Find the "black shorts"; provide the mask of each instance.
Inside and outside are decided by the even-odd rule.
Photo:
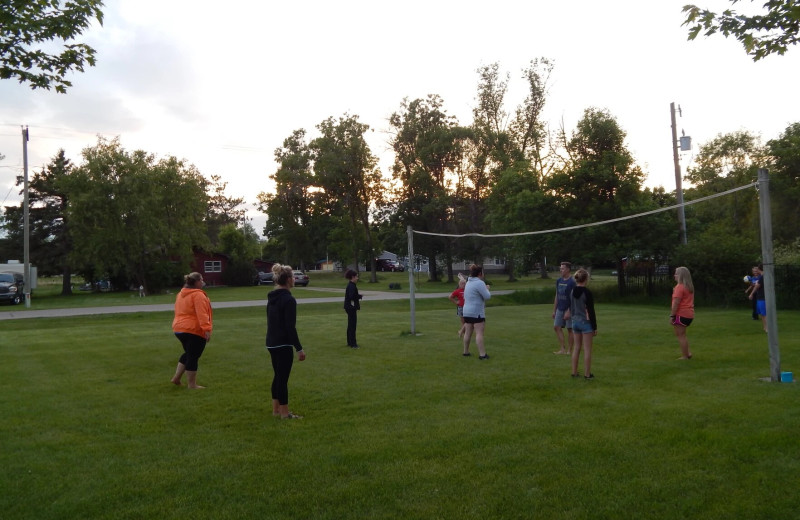
[[[464,319],[465,323],[475,324],[476,323],[481,323],[485,322],[485,318],[483,317],[466,317],[465,315]]]
[[[691,324],[693,320],[692,318],[687,318],[679,315],[674,317],[672,321],[672,325],[678,325],[682,326],[687,327]]]

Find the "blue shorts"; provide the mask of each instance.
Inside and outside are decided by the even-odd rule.
[[[757,300],[756,305],[756,309],[757,313],[761,316],[766,316],[766,307],[765,300]]]
[[[590,334],[595,331],[592,329],[592,323],[588,321],[578,320],[572,320],[572,332],[578,334]]]
[[[557,309],[555,313],[554,323],[554,327],[558,327],[572,329],[573,327],[572,320],[564,320],[564,314],[567,310],[561,310]]]

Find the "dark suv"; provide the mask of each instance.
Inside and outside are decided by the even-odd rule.
[[[14,305],[20,304],[24,297],[24,278],[22,274],[13,272],[2,272],[0,275],[0,301],[7,301]]]
[[[398,271],[402,272],[404,270],[403,266],[396,262],[388,259],[378,258],[380,259],[376,259],[376,271],[385,271],[394,272]]]

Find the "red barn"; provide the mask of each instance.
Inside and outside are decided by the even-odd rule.
[[[191,266],[191,270],[201,273],[206,284],[210,286],[223,285],[222,275],[227,267],[229,260],[228,256],[221,253],[209,253],[201,251],[195,251],[193,262]]]

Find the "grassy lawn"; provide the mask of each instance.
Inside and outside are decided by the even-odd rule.
[[[571,379],[568,358],[551,354],[556,347],[550,319],[551,305],[507,305],[488,308],[487,339],[488,361],[461,357],[454,308],[446,301],[417,301],[417,336],[408,336],[408,303],[401,301],[365,302],[359,317],[359,351],[345,347],[345,315],[338,304],[309,304],[299,307],[299,330],[309,358],[294,366],[290,387],[292,410],[306,416],[300,421],[279,421],[270,416],[271,366],[263,345],[265,321],[263,307],[215,310],[215,334],[200,363],[199,382],[209,388],[193,391],[169,384],[180,349],[170,330],[171,312],[5,321],[0,329],[0,517],[10,519],[141,518],[286,519],[558,519],[795,518],[800,480],[799,385],[762,382],[769,372],[766,336],[747,310],[700,309],[689,333],[695,359],[681,363],[664,307],[597,304],[600,333],[596,339],[593,382]],[[783,370],[800,373],[800,312],[781,312],[779,322]]]

